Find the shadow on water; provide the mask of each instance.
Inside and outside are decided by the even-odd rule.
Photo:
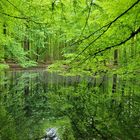
[[[12,71],[0,72],[0,127],[0,140],[33,140],[38,139],[44,135],[44,131],[48,128],[52,127],[58,129],[58,134],[61,140],[109,140],[130,140],[134,139],[136,140],[140,139],[140,86],[140,74],[136,77],[124,78],[118,75],[104,75],[100,77],[69,77],[61,76],[56,73],[51,74],[44,71],[41,70],[37,71]]]

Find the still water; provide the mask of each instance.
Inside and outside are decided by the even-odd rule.
[[[131,77],[124,77],[117,75],[105,75],[90,77],[70,77],[61,76],[56,73],[49,73],[45,71],[41,70],[27,71],[28,70],[20,71],[16,71],[6,71],[0,72],[0,140],[41,140],[41,137],[43,137],[47,128],[53,128],[57,129],[57,134],[61,140],[140,140],[140,75],[135,76]]]

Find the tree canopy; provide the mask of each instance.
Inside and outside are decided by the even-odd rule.
[[[140,7],[139,0],[117,0],[115,1],[109,0],[51,0],[47,1],[43,0],[32,0],[28,1],[24,0],[2,0],[0,3],[1,10],[0,11],[1,18],[0,19],[1,32],[0,34],[1,38],[0,47],[1,52],[0,59],[3,61],[11,59],[18,63],[24,67],[35,65],[40,62],[57,62],[49,68],[51,69],[60,70],[65,68],[64,65],[67,65],[67,70],[73,72],[75,68],[77,72],[83,71],[95,72],[101,70],[112,70],[112,66],[115,64],[119,65],[119,69],[124,69],[124,64],[126,69],[131,66],[131,70],[137,68],[139,61],[137,61],[139,54],[139,35],[140,29],[139,25],[140,21]],[[131,63],[135,62],[135,64]]]
[[[35,139],[42,136],[42,130],[47,127],[60,126],[61,136],[63,140],[86,139],[112,139],[116,140],[121,139],[139,139],[140,135],[139,131],[140,113],[139,93],[140,51],[140,0],[0,0],[0,90],[1,94],[0,103],[0,117],[1,121],[0,138],[14,140],[19,139]],[[14,71],[10,72],[2,69],[8,69],[11,62],[23,68],[35,67],[43,64],[47,70],[55,73],[49,74],[43,71],[34,73],[29,71],[25,72],[20,71],[19,73]],[[85,80],[85,75],[88,80]]]

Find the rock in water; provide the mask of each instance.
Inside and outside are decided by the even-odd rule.
[[[60,140],[57,135],[57,130],[54,128],[50,128],[46,130],[46,138],[41,139],[43,140]]]
[[[52,138],[56,136],[56,129],[52,128],[50,128],[46,130],[46,135],[50,138]]]

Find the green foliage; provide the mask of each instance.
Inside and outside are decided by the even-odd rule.
[[[113,65],[112,61],[113,57],[114,49],[110,48],[107,52],[106,50],[101,53],[100,54],[100,50],[103,50],[110,46],[117,44],[127,38],[133,32],[139,28],[139,1],[124,0],[112,1],[113,0],[106,1],[102,1],[98,0],[94,1],[72,1],[68,0],[64,1],[44,1],[30,0],[29,2],[12,0],[10,1],[1,1],[1,8],[0,12],[1,16],[0,23],[1,29],[0,35],[2,39],[1,43],[0,51],[1,49],[0,59],[3,60],[7,58],[9,59],[13,59],[19,63],[23,66],[29,66],[33,64],[31,63],[25,64],[27,59],[32,61],[43,62],[54,62],[54,60],[65,60],[66,64],[75,69],[80,66],[81,71],[86,70],[87,71],[91,70],[91,73],[99,71],[99,70],[108,69],[108,65]],[[135,38],[130,38],[128,42],[121,45],[116,46],[116,49],[118,49],[118,60],[121,67],[125,62],[126,64],[126,59],[129,59],[129,56],[138,54],[139,38],[139,33],[133,37]],[[125,50],[127,55],[128,56],[123,57]],[[99,55],[93,55],[99,51]],[[136,46],[133,49],[132,46]],[[132,4],[137,3],[134,5]],[[61,65],[60,68],[61,71]]]
[[[8,114],[3,105],[0,105],[0,121],[1,119],[0,124],[1,128],[0,129],[0,139],[3,140],[7,140],[5,139],[10,140],[17,140],[16,132],[15,129],[15,125],[14,120],[11,115]]]
[[[81,85],[76,85],[76,88],[71,87],[67,88],[63,88],[56,92],[54,94],[50,93],[49,100],[51,104],[50,105],[50,106],[53,116],[56,115],[57,117],[68,116],[71,121],[73,130],[74,130],[74,136],[78,139],[89,139],[89,140],[93,138],[98,139],[132,139],[140,137],[136,134],[139,134],[138,125],[139,121],[138,116],[140,116],[136,113],[139,109],[136,106],[130,112],[134,115],[130,115],[128,110],[130,109],[127,103],[126,104],[127,100],[129,103],[129,98],[130,96],[126,94],[123,98],[120,94],[122,93],[117,93],[114,95],[112,95],[108,93],[102,93],[102,89],[96,90],[95,91],[95,87],[92,88],[85,84],[79,84]],[[135,130],[132,133],[133,126]],[[135,93],[134,98],[137,96]],[[134,100],[138,103],[135,99]]]
[[[11,139],[16,140],[25,139],[34,139],[43,135],[43,131],[48,127],[57,127],[61,140],[88,139],[110,139],[114,140],[121,139],[139,139],[139,125],[140,121],[139,110],[139,95],[140,49],[140,1],[138,0],[53,0],[28,0],[0,0],[0,7],[0,79],[1,102],[0,105],[0,118],[2,127],[0,133],[0,139]],[[9,80],[4,76],[8,74],[3,70],[9,68],[6,64],[9,60],[25,68],[35,66],[39,63],[51,64],[47,70],[54,73],[47,75],[48,77],[28,71],[25,74],[17,73],[10,75],[11,79]],[[56,73],[60,73],[61,81]],[[79,81],[88,81],[82,83]],[[68,77],[61,77],[62,75]],[[86,75],[87,79],[84,79]]]
[[[2,132],[3,139],[8,138],[4,135],[7,133],[7,129],[9,130],[8,137],[21,140],[25,139],[35,139],[44,136],[46,129],[54,127],[58,130],[59,137],[63,140],[74,140],[79,139],[83,140],[88,139],[90,140],[94,138],[97,139],[115,139],[138,139],[140,134],[139,129],[139,124],[140,120],[139,111],[140,104],[139,103],[139,79],[140,75],[138,74],[134,77],[125,77],[119,76],[116,83],[116,91],[117,92],[113,93],[114,86],[113,88],[114,83],[113,76],[110,74],[99,75],[92,77],[68,77],[58,76],[57,74],[53,73],[48,74],[48,73],[40,71],[36,72],[24,71],[26,72],[7,72],[5,77],[1,72],[1,79],[6,79],[1,81],[0,90],[3,91],[1,95],[1,101],[2,107],[0,117],[5,124],[0,124],[5,128]]]
[[[8,69],[10,67],[6,64],[0,64],[0,70]]]

